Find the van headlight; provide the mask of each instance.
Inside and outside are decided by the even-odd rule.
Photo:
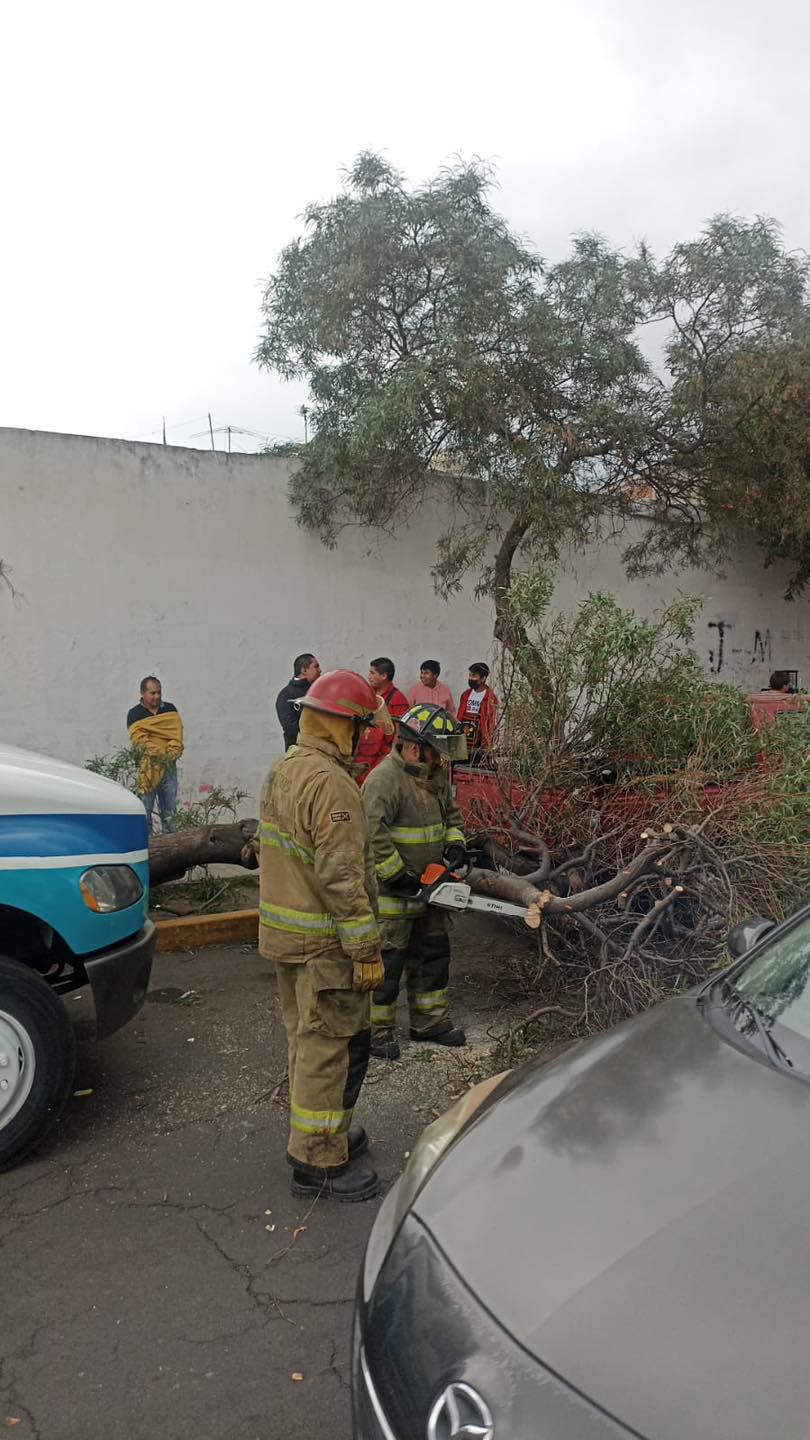
[[[105,865],[90,868],[83,873],[79,880],[80,889],[85,905],[94,912],[107,913],[125,909],[140,900],[143,894],[143,887],[137,874],[127,865]]]
[[[369,1239],[364,1260],[363,1279],[364,1298],[368,1301],[390,1247],[406,1215],[426,1180],[446,1149],[474,1116],[483,1103],[511,1072],[505,1071],[469,1089],[452,1108],[425,1129],[417,1140],[404,1173],[388,1193],[380,1209]]]

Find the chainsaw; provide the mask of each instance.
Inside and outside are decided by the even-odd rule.
[[[475,912],[492,914],[503,918],[525,920],[527,913],[526,908],[504,900],[475,893],[462,877],[440,864],[433,863],[427,866],[420,879],[421,887],[419,898],[429,904],[460,912]]]

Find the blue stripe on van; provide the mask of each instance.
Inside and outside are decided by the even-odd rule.
[[[124,853],[147,848],[147,824],[145,814],[91,814],[75,812],[50,815],[38,814],[0,815],[0,857],[47,857],[77,855]]]

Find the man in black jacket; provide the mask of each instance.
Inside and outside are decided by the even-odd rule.
[[[276,711],[283,732],[285,751],[297,743],[300,721],[300,713],[294,702],[298,701],[307,693],[312,683],[321,675],[321,667],[313,654],[307,652],[297,656],[294,662],[294,677],[279,693],[276,700]]]

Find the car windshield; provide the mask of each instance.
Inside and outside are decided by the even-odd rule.
[[[810,917],[807,917],[769,944],[728,982],[730,991],[740,997],[745,1005],[753,1007],[768,1029],[775,1028],[780,1046],[802,1070],[807,1070],[806,1060],[810,1054]]]

